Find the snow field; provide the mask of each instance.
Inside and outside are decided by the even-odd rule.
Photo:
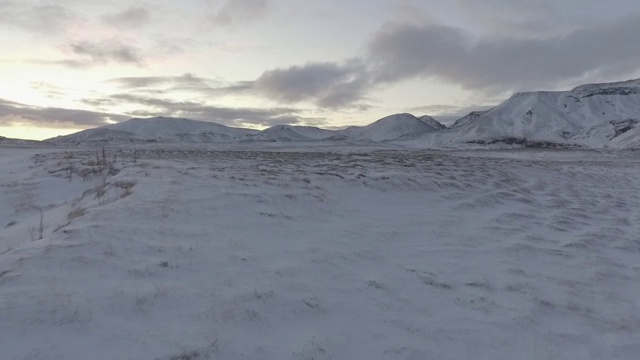
[[[640,349],[640,230],[639,162],[634,152],[555,151],[483,152],[374,151],[370,152],[300,152],[173,150],[141,149],[134,164],[131,152],[107,150],[107,159],[118,153],[111,176],[95,150],[1,149],[0,164],[5,171],[0,177],[0,222],[0,227],[0,350],[7,359],[405,359],[634,359]],[[39,228],[39,209],[43,209],[43,237],[32,235]]]

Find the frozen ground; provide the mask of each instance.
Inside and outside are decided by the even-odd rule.
[[[640,349],[640,152],[563,151],[453,152],[343,150],[339,152],[282,151],[139,150],[135,164],[131,151],[106,151],[106,159],[115,163],[109,170],[95,150],[36,149],[0,147],[0,359],[10,359],[448,359],[637,359]]]

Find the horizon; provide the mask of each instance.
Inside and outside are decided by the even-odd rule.
[[[519,94],[546,92],[545,90],[540,90],[536,91],[527,91],[511,94],[511,96],[495,106],[487,107],[481,109],[471,110],[470,112],[459,117],[452,117],[443,121],[441,117],[432,116],[428,114],[416,115],[415,113],[403,112],[393,114],[389,114],[382,117],[363,124],[354,125],[354,124],[336,127],[324,126],[326,127],[300,124],[288,124],[284,123],[280,124],[276,123],[266,127],[256,128],[258,127],[246,127],[222,124],[217,122],[197,119],[192,119],[180,117],[160,115],[151,117],[137,117],[131,118],[118,122],[88,128],[66,133],[43,138],[30,138],[8,137],[0,134],[0,137],[17,140],[40,141],[50,140],[58,137],[75,134],[75,133],[121,123],[124,123],[133,120],[154,120],[161,119],[184,120],[198,122],[210,123],[219,125],[228,126],[232,128],[247,129],[261,131],[271,128],[281,126],[304,127],[310,127],[324,130],[337,131],[345,130],[351,127],[364,127],[372,124],[378,121],[391,117],[401,115],[409,115],[419,119],[423,117],[428,116],[448,128],[457,121],[473,113],[480,111],[488,111],[511,99],[513,97]],[[578,87],[617,84],[640,81],[640,78],[606,83],[591,83],[578,85]],[[559,90],[559,92],[565,92],[575,90],[571,89],[569,90]]]
[[[490,109],[517,92],[570,89],[581,84],[625,81],[640,78],[640,48],[634,38],[640,29],[640,6],[632,0],[584,1],[580,7],[546,1],[467,0],[422,2],[415,0],[374,0],[364,7],[357,1],[347,0],[339,8],[327,3],[295,2],[291,0],[218,0],[206,3],[190,2],[180,5],[164,0],[153,3],[114,1],[107,4],[64,2],[5,1],[0,23],[1,43],[12,52],[0,58],[0,135],[9,138],[40,140],[137,118],[170,117],[212,122],[227,126],[262,129],[277,125],[311,126],[331,129],[366,125],[387,116],[400,113],[428,115],[447,125],[472,111]]]
[[[407,114],[419,119],[421,116],[408,113],[399,113],[397,114],[392,114],[363,125],[348,125],[337,128],[332,128],[316,126],[304,125],[278,124],[271,125],[270,127],[260,129],[246,128],[226,125],[210,121],[192,119],[164,116],[159,116],[143,118],[132,118],[116,123],[104,125],[99,127],[119,124],[134,120],[150,121],[162,119],[179,120],[208,123],[219,125],[228,126],[232,128],[243,129],[248,129],[260,131],[282,126],[299,127],[309,127],[323,130],[336,131],[346,130],[347,128],[354,127],[361,127],[366,126],[383,119],[399,115]],[[5,138],[15,140],[40,141],[44,141],[63,136],[74,134],[78,132],[72,132],[74,133],[55,135],[52,137],[40,139],[14,138],[4,136],[0,133],[0,138],[4,137]],[[447,127],[453,123],[445,124],[435,119],[439,122]],[[96,129],[97,127],[93,128],[89,128],[81,130],[80,131]],[[425,117],[429,115],[421,115]]]

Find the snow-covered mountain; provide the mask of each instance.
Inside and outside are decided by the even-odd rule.
[[[307,126],[277,125],[261,131],[251,129],[235,128],[214,123],[184,119],[162,117],[147,119],[132,119],[124,122],[86,130],[73,134],[50,139],[54,144],[74,144],[104,142],[119,143],[138,142],[203,143],[261,141],[296,142],[351,139],[351,140],[374,141],[394,140],[407,135],[431,132],[444,128],[444,126],[429,116],[418,118],[410,114],[398,114],[383,118],[367,126],[355,127],[336,131]]]
[[[570,141],[576,144],[591,147],[633,148],[640,147],[640,118],[634,119],[611,121],[595,126],[583,129],[571,138]]]
[[[548,144],[595,147],[640,147],[640,79],[623,82],[581,85],[569,91],[545,91],[518,93],[491,110],[472,112],[447,128],[432,117],[426,115],[419,118],[407,113],[388,116],[366,126],[357,126],[335,131],[305,126],[279,125],[261,131],[250,129],[236,128],[209,122],[163,117],[148,119],[134,119],[51,139],[54,144],[72,144],[98,142],[123,142],[228,143],[250,141],[268,141],[293,142],[349,139],[355,141],[401,141],[408,146],[429,147],[460,147],[490,144]]]
[[[351,138],[359,140],[364,140],[381,141],[398,139],[409,134],[427,133],[439,130],[427,122],[408,113],[402,113],[385,117],[373,123],[363,127],[351,127],[341,131],[341,133]]]
[[[135,141],[143,141],[152,140],[152,137],[140,136],[132,132],[116,130],[101,127],[97,128],[84,130],[70,135],[60,136],[51,139],[49,140],[55,143],[73,143],[90,142]]]
[[[2,136],[0,136],[0,145],[15,146],[32,146],[51,145],[47,143],[35,140],[27,140],[21,139],[9,138]]]
[[[121,123],[108,126],[112,130],[128,131],[138,135],[156,138],[172,137],[178,135],[187,135],[212,134],[225,135],[238,138],[257,132],[249,129],[231,127],[211,122],[199,121],[176,118],[158,117],[149,119],[132,119]]]
[[[518,139],[536,142],[546,142],[568,144],[587,145],[597,147],[607,146],[610,141],[621,133],[615,130],[617,125],[626,121],[640,119],[640,80],[629,81],[605,84],[594,84],[579,86],[570,91],[558,92],[541,91],[514,94],[511,98],[487,112],[472,114],[456,122],[452,128],[457,129],[454,136],[458,142],[491,142],[504,139]],[[635,123],[629,123],[628,126],[635,127]]]
[[[464,125],[484,115],[489,111],[487,110],[483,111],[473,111],[467,115],[455,121],[450,127],[451,128],[456,128]]]
[[[177,118],[157,117],[156,118],[144,119],[135,118],[124,122],[86,130],[70,135],[57,137],[49,140],[56,143],[109,142],[134,142],[155,141],[178,142],[230,142],[244,139],[259,131],[249,129],[229,127],[224,125],[208,122]]]
[[[339,134],[334,131],[322,129],[316,127],[304,126],[282,125],[276,125],[260,132],[249,136],[249,139],[260,141],[313,141],[324,140],[334,138]]]
[[[420,120],[431,126],[437,130],[445,129],[447,127],[432,117],[427,115],[426,115],[419,117]]]

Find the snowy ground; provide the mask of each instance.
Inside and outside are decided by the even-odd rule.
[[[141,150],[134,164],[131,151],[106,151],[112,174],[95,150],[0,147],[0,359],[11,359],[483,359],[636,359],[640,351],[640,152],[561,151],[543,150],[457,152],[342,150],[269,151]]]

